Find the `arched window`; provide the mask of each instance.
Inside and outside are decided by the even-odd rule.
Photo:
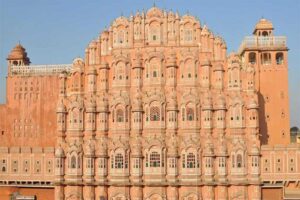
[[[153,71],[153,76],[154,78],[157,77],[157,71]]]
[[[191,29],[185,29],[184,32],[184,41],[189,42],[193,40],[193,30]]]
[[[277,65],[279,65],[283,64],[283,60],[284,56],[283,58],[283,53],[277,53],[276,56],[276,61]]]
[[[242,155],[241,154],[237,154],[236,161],[237,162],[236,166],[239,168],[243,167],[242,166]]]
[[[193,153],[189,153],[187,156],[187,168],[195,168],[196,161],[195,156]]]
[[[13,61],[13,65],[18,65],[18,61]]]
[[[4,165],[2,168],[2,172],[6,172],[6,167]]]
[[[150,167],[160,167],[160,154],[157,152],[155,151],[151,153],[150,156]]]
[[[120,30],[118,33],[117,38],[118,43],[120,44],[124,43],[125,39],[125,31],[124,30]]]
[[[268,36],[268,32],[267,31],[263,31],[262,34],[262,36],[267,37]]]
[[[252,52],[250,53],[249,54],[249,63],[254,64],[256,63],[256,53]]]
[[[74,169],[76,168],[76,158],[74,154],[71,158],[71,168]]]
[[[124,113],[122,109],[118,109],[116,113],[117,119],[116,118],[117,122],[124,122]]]
[[[119,169],[123,168],[123,164],[124,162],[123,161],[124,159],[122,154],[121,153],[117,153],[115,157],[115,168]]]
[[[267,65],[271,64],[271,54],[269,53],[263,53],[261,56],[261,61],[263,65]]]
[[[159,38],[159,32],[158,28],[155,28],[151,29],[151,40],[153,41],[157,41]]]
[[[155,106],[153,107],[151,107],[150,110],[150,120],[153,121],[159,121],[160,119],[160,111],[159,107]]]
[[[187,113],[187,120],[190,121],[194,121],[194,109],[190,108],[189,108],[186,109]]]

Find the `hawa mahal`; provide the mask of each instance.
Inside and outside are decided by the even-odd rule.
[[[66,200],[225,200],[300,199],[300,145],[290,143],[289,128],[288,63],[288,50],[285,36],[275,36],[272,23],[266,19],[260,19],[256,25],[252,35],[244,38],[237,52],[227,54],[225,41],[191,15],[183,15],[153,7],[145,12],[138,12],[128,18],[122,16],[114,20],[113,24],[87,45],[84,58],[75,58],[71,64],[45,65],[32,65],[24,47],[18,43],[7,57],[8,65],[6,103],[0,106],[0,199],[21,198]]]

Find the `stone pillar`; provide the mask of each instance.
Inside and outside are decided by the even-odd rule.
[[[55,186],[55,200],[64,200],[64,186],[58,185],[60,186]]]

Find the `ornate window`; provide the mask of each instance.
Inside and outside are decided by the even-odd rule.
[[[153,121],[159,121],[160,119],[160,111],[159,107],[155,106],[153,107],[151,107],[150,110],[150,120]]]
[[[184,32],[184,41],[189,42],[191,42],[193,39],[193,30],[191,29],[185,29]]]
[[[150,154],[150,167],[160,167],[160,154],[158,152],[154,151]]]
[[[271,54],[269,53],[265,53],[261,54],[261,61],[263,65],[270,65],[271,63]]]
[[[176,159],[174,158],[169,158],[169,168],[176,168]]]
[[[155,42],[160,40],[159,33],[159,28],[157,27],[155,27],[151,29],[150,32],[150,41],[151,41]]]
[[[156,78],[157,76],[157,71],[153,71],[153,78]]]
[[[187,156],[187,168],[195,168],[196,164],[196,159],[194,154],[193,153],[189,153]]]
[[[279,52],[281,53],[276,53],[276,61],[277,65],[279,65],[283,64],[283,60],[284,56],[283,58],[283,53]]]
[[[219,160],[219,167],[225,167],[226,166],[225,157],[220,157]]]
[[[241,154],[237,154],[236,160],[236,164],[237,168],[241,168],[242,166],[242,155]]]
[[[100,169],[106,168],[106,163],[105,158],[100,158],[99,163],[99,168],[102,168]]]
[[[252,167],[258,167],[258,157],[257,156],[253,156],[252,159]]]
[[[125,42],[125,31],[124,30],[120,30],[118,33],[117,37],[117,41],[120,45],[121,44]]]
[[[256,53],[252,52],[250,53],[249,54],[249,59],[248,57],[249,63],[254,64],[256,63]]]
[[[74,154],[71,158],[70,168],[71,167],[73,169],[77,168],[76,167],[76,158]]]
[[[116,112],[117,122],[124,122],[124,113],[122,109],[118,109]]]
[[[140,168],[140,159],[136,158],[134,161],[133,168]]]
[[[187,113],[187,120],[190,121],[194,121],[194,109],[190,108],[189,108],[186,109]]]
[[[124,167],[123,164],[124,166],[124,159],[122,154],[121,153],[117,153],[115,157],[115,168],[120,169]]]

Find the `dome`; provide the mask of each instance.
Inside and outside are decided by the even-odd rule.
[[[26,50],[21,44],[17,44],[11,51],[7,58],[7,60],[20,60],[20,59],[24,60],[25,65],[26,64],[29,64],[30,62],[29,58],[27,56]]]
[[[257,24],[256,24],[255,28],[258,29],[273,29],[273,25],[272,22],[264,18],[262,18],[262,20],[261,18]]]
[[[161,10],[158,8],[154,6],[155,7],[153,7],[148,10],[146,15],[148,16],[146,17],[161,17],[163,13],[162,10]]]
[[[258,30],[273,30],[273,26],[272,22],[264,18],[263,18],[261,19],[260,19],[258,23],[255,25],[255,29],[253,33],[254,35],[257,31]]]

